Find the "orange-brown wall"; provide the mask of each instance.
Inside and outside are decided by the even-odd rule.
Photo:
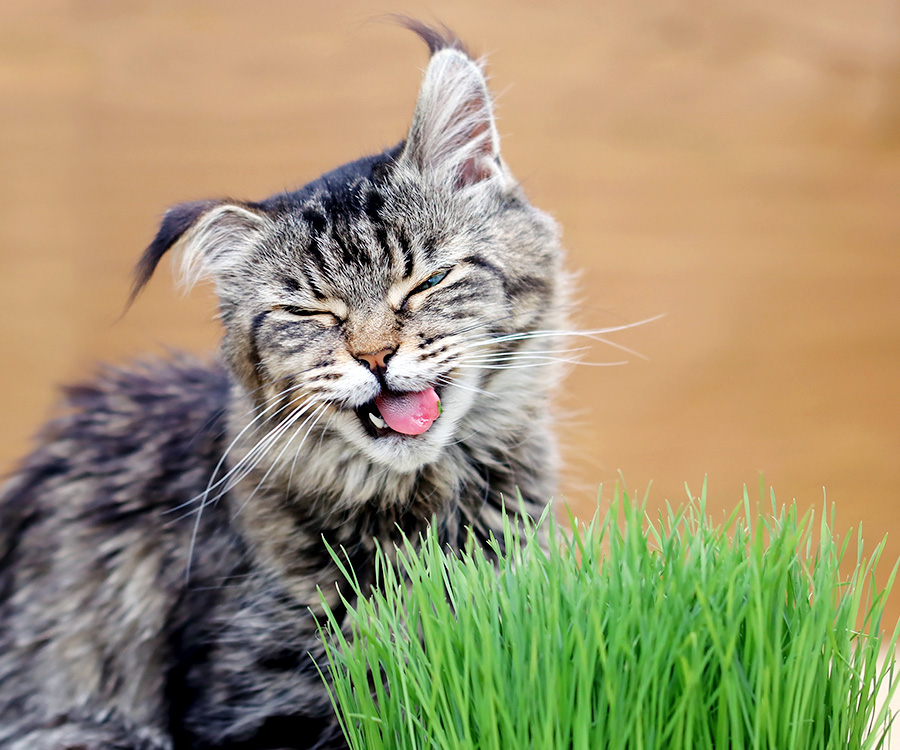
[[[900,555],[900,16],[884,0],[582,1],[551,3],[475,0],[439,3],[169,0],[159,2],[6,0],[0,8],[0,466],[9,469],[52,406],[55,384],[87,375],[96,359],[118,361],[171,347],[212,352],[217,338],[214,301],[206,289],[182,299],[165,271],[121,321],[131,267],[167,205],[183,200],[226,195],[253,199],[300,184],[339,163],[392,144],[404,135],[427,54],[412,34],[371,18],[396,10],[445,21],[489,60],[505,156],[534,201],[561,221],[572,268],[580,270],[581,327],[615,326],[665,313],[665,318],[609,338],[647,357],[628,356],[624,367],[577,367],[563,389],[566,497],[584,514],[592,507],[599,483],[611,490],[620,469],[631,488],[642,493],[651,479],[650,506],[684,499],[684,481],[696,492],[707,474],[715,513],[738,503],[744,482],[755,495],[760,471],[780,500],[821,507],[824,487],[842,533],[862,522],[870,544],[890,530],[889,563]],[[585,357],[595,363],[623,358],[617,349],[596,345]]]

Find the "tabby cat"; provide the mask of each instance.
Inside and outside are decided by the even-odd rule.
[[[301,188],[253,203],[214,199],[172,207],[137,267],[133,295],[146,285],[165,252],[178,250],[184,282],[213,281],[225,335],[216,365],[183,356],[102,372],[94,381],[68,388],[64,411],[42,431],[39,444],[0,493],[0,746],[5,750],[173,750],[343,747],[316,662],[324,657],[315,632],[320,590],[340,613],[340,575],[324,544],[345,550],[360,579],[371,582],[373,548],[433,525],[445,544],[458,548],[471,533],[482,544],[498,528],[502,505],[537,515],[554,492],[555,458],[547,397],[556,377],[546,369],[563,323],[567,284],[553,220],[530,205],[501,158],[491,99],[481,69],[452,34],[408,22],[432,50],[407,137],[395,148],[341,166]]]

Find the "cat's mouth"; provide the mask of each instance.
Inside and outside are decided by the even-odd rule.
[[[366,432],[373,438],[380,438],[392,435],[414,436],[422,434],[429,429],[442,412],[439,395],[434,388],[428,388],[421,391],[395,392],[387,389],[370,401],[356,408],[355,411]]]

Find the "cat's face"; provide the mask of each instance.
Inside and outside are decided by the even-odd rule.
[[[528,396],[536,391],[533,368],[516,369],[516,353],[529,348],[528,332],[547,326],[558,304],[559,255],[553,222],[527,203],[500,158],[490,101],[480,69],[459,51],[447,49],[431,58],[407,142],[384,154],[348,164],[293,193],[277,195],[260,203],[207,202],[174,208],[144,259],[150,270],[169,245],[181,244],[187,280],[208,276],[216,282],[226,334],[223,349],[227,361],[254,404],[258,422],[292,439],[291,459],[304,441],[336,436],[371,461],[404,473],[439,459],[445,445],[464,440],[470,432],[498,427],[492,420],[528,419]]]

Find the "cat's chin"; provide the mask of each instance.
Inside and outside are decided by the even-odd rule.
[[[375,438],[367,437],[368,442],[363,448],[363,452],[371,461],[385,466],[396,472],[403,473],[412,473],[426,465],[439,459],[444,444],[426,433],[421,435],[405,435],[396,433]]]
[[[424,432],[414,435],[400,433],[385,427],[363,422],[367,417],[365,413],[361,416],[356,412],[345,412],[341,433],[364,456],[372,462],[399,473],[412,473],[440,459],[445,445],[451,440],[456,420],[446,413],[442,415]]]

